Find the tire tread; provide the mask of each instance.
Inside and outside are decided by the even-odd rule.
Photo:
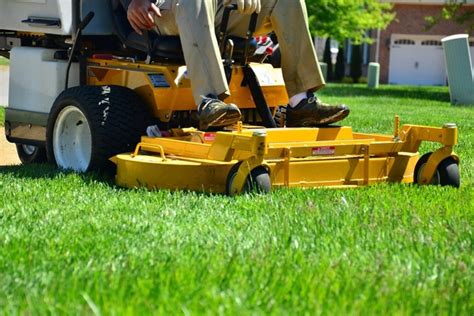
[[[119,86],[78,86],[66,90],[59,95],[51,111],[47,129],[47,147],[48,159],[54,161],[54,156],[52,142],[52,138],[54,125],[58,115],[63,108],[68,105],[75,105],[81,110],[89,121],[92,137],[92,157],[87,171],[104,169],[110,166],[109,158],[120,153],[132,151],[146,130],[147,112],[142,101],[135,92],[127,88]]]

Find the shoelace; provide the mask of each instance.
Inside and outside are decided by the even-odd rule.
[[[314,96],[312,96],[309,98],[307,100],[308,103],[313,103],[313,102],[317,103],[318,98],[317,97],[313,95]]]
[[[216,100],[213,99],[208,97],[202,96],[204,104],[202,102],[200,105],[198,109],[199,112],[201,112],[206,109],[208,105],[212,103],[212,102]]]
[[[286,123],[286,118],[287,106],[283,106],[279,105],[274,116],[274,120],[278,128],[279,127],[285,127]]]

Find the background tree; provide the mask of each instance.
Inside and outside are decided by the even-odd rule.
[[[463,9],[468,1],[464,0],[447,0],[447,4],[444,6],[439,15],[435,16],[428,16],[424,18],[427,24],[425,28],[430,29],[440,22],[444,20],[451,20],[466,27],[466,33],[470,33],[472,35],[474,32],[474,9],[470,8],[466,9]]]
[[[353,83],[358,83],[360,78],[362,75],[362,61],[361,46],[359,45],[352,45],[352,50],[350,68],[350,75],[353,81]]]
[[[321,37],[330,37],[337,40],[339,43],[343,43],[345,39],[351,39],[354,44],[359,44],[363,42],[371,43],[373,40],[367,34],[369,29],[385,29],[395,16],[391,11],[392,5],[388,3],[382,3],[377,0],[306,0],[309,18],[309,26],[312,33]],[[336,66],[336,76],[338,81],[341,74],[344,74],[343,62],[343,51],[338,58],[338,66]],[[362,58],[358,57],[351,60],[351,75],[359,72],[353,70],[352,67],[361,69],[361,65],[356,66],[354,63]],[[328,80],[333,79],[332,65],[329,61],[328,66]],[[327,43],[324,58],[328,49]],[[352,77],[359,79],[361,75]]]
[[[321,37],[330,37],[340,42],[350,38],[354,43],[358,44],[362,42],[372,42],[371,38],[367,36],[367,30],[387,27],[394,17],[394,15],[391,11],[391,4],[385,3],[381,3],[377,0],[306,0],[308,10],[310,30],[315,34]]]
[[[330,47],[331,49],[331,38],[327,38],[326,41],[324,53],[323,58],[323,62],[327,64],[327,81],[329,81],[333,80],[333,68],[331,52]]]
[[[335,68],[335,75],[334,77],[336,81],[340,81],[344,78],[345,74],[345,64],[344,51],[344,47],[341,45],[339,45],[339,50],[337,56]]]

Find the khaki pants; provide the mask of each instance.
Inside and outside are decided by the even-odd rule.
[[[163,35],[179,35],[180,37],[196,104],[200,103],[203,95],[212,94],[219,96],[230,95],[224,72],[222,60],[218,46],[215,31],[222,19],[223,9],[223,0],[165,0],[161,7],[162,17],[155,17],[156,31]],[[314,91],[324,86],[325,84],[307,25],[308,21],[305,0],[261,0],[262,8],[259,16],[255,35],[265,35],[273,30],[278,37],[282,59],[282,69],[287,91],[290,97],[298,93],[310,90]],[[230,17],[228,30],[231,35],[245,37],[251,16],[233,12]]]

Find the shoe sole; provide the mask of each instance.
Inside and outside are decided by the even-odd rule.
[[[310,118],[301,122],[299,126],[292,126],[295,127],[309,127],[326,126],[333,123],[340,121],[344,119],[349,115],[350,111],[349,109],[344,109],[346,110],[342,110],[331,116],[321,120],[315,120]]]
[[[235,113],[224,113],[213,120],[206,125],[207,124],[201,124],[200,127],[201,130],[205,130],[209,128],[210,127],[223,127],[235,124],[236,123],[240,120],[241,116],[242,115],[238,112],[233,112]]]

